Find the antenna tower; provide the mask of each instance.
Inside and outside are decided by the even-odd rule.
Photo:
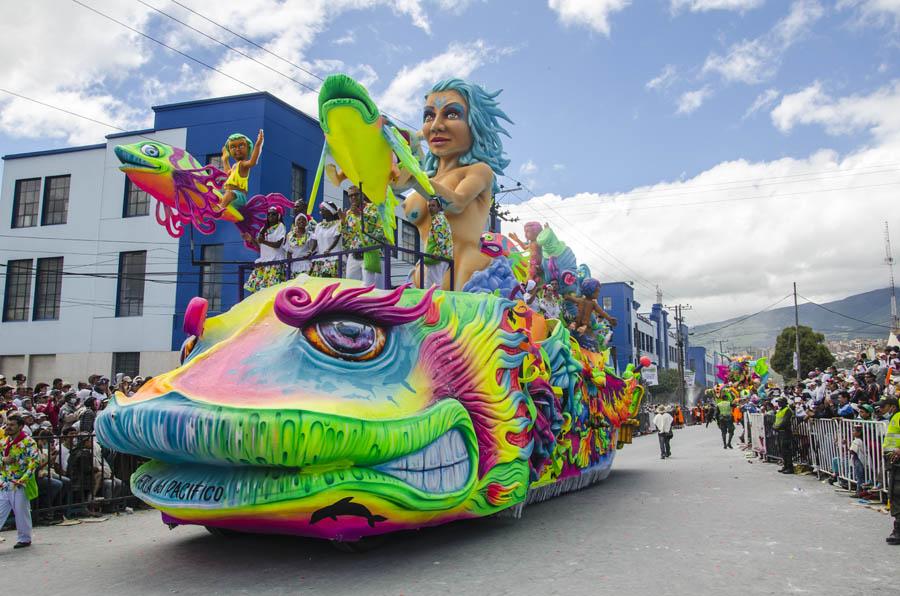
[[[896,293],[895,282],[893,270],[894,260],[890,242],[889,225],[886,220],[884,225],[885,247],[886,252],[885,263],[889,267],[890,278],[891,324],[891,331],[895,336],[900,334],[900,317],[898,313]]]

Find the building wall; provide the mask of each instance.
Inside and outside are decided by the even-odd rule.
[[[93,373],[110,374],[113,352],[168,353],[171,349],[171,321],[175,306],[174,275],[178,245],[155,220],[152,206],[148,216],[122,218],[125,195],[125,175],[118,170],[119,162],[112,151],[114,144],[136,142],[142,138],[152,138],[168,144],[179,145],[185,142],[185,129],[150,132],[129,136],[117,135],[115,140],[103,145],[5,157],[0,198],[0,262],[3,272],[0,276],[0,297],[5,297],[6,267],[9,260],[32,259],[62,256],[64,273],[61,284],[59,319],[35,321],[33,304],[36,288],[32,275],[28,321],[0,321],[0,372],[8,375],[23,371],[33,380],[65,375],[77,380]],[[46,176],[71,175],[66,223],[57,225],[39,225],[21,228],[11,228],[14,194],[16,179],[42,178],[41,208],[44,202],[43,187]],[[145,283],[143,316],[115,318],[120,252],[147,250],[147,277],[165,282],[149,281]]]

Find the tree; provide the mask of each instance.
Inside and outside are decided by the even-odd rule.
[[[799,326],[800,340],[800,368],[801,376],[805,376],[810,371],[816,368],[822,369],[833,364],[835,359],[825,344],[825,336],[806,326]],[[776,341],[775,351],[770,362],[772,368],[787,380],[793,380],[797,376],[793,364],[793,354],[796,344],[796,333],[794,327],[786,327],[779,335]]]
[[[655,397],[670,394],[674,394],[677,390],[680,379],[677,369],[658,369],[658,385],[648,387],[650,394]]]

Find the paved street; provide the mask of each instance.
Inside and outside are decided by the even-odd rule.
[[[610,479],[600,485],[529,508],[521,520],[498,519],[469,522],[394,538],[377,551],[359,555],[341,553],[322,542],[282,537],[215,538],[200,528],[166,529],[154,512],[140,512],[98,524],[37,529],[35,547],[26,551],[11,551],[14,534],[6,531],[0,549],[0,571],[28,580],[16,589],[35,594],[195,594],[312,592],[326,594],[600,594],[629,593],[668,594],[897,594],[900,583],[900,549],[883,543],[890,525],[888,516],[859,505],[810,477],[782,477],[773,465],[748,464],[740,450],[722,451],[714,428],[693,427],[675,433],[672,460],[660,461],[656,436],[639,438],[621,453]]]

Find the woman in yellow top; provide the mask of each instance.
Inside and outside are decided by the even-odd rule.
[[[229,136],[225,145],[222,150],[222,159],[223,171],[229,175],[223,187],[224,192],[221,204],[223,210],[233,203],[236,208],[242,208],[247,202],[249,170],[257,164],[264,140],[263,130],[260,128],[255,145],[246,135],[236,133]],[[236,160],[233,167],[230,162],[230,158]]]

